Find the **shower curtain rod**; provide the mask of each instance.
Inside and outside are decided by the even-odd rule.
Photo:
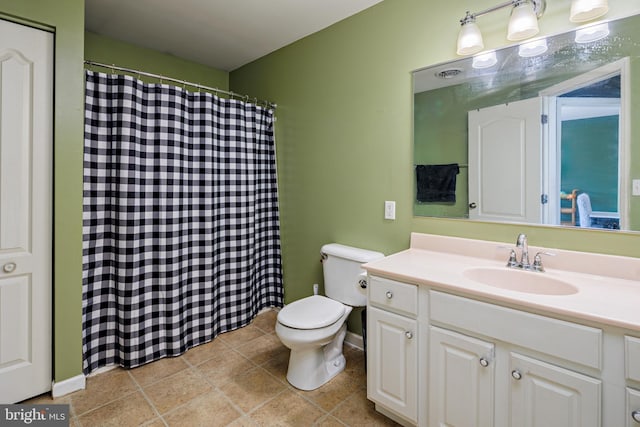
[[[87,65],[101,67],[130,73],[158,79],[161,81],[170,81],[176,83],[193,87],[197,89],[202,89],[221,94],[225,94],[232,98],[237,98],[245,101],[246,102],[252,101],[256,104],[262,104],[269,108],[276,109],[278,104],[263,100],[259,100],[255,97],[251,97],[248,95],[244,95],[229,91],[203,85],[156,74],[133,69],[86,60],[83,62]]]

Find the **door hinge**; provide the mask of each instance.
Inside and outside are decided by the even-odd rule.
[[[541,124],[547,124],[548,122],[548,115],[546,114],[542,114],[541,117]]]
[[[541,198],[541,204],[547,204],[548,202],[548,195],[546,194],[541,194],[540,200]]]

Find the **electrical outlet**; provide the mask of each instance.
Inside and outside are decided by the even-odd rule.
[[[632,195],[635,196],[640,196],[640,179],[633,179],[632,182]]]
[[[385,201],[385,205],[384,218],[388,220],[395,220],[395,201]]]

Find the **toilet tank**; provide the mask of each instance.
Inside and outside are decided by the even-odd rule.
[[[323,262],[324,283],[325,295],[330,298],[351,306],[365,306],[367,299],[367,292],[358,283],[365,271],[360,265],[368,262],[383,258],[384,254],[377,252],[343,245],[334,243],[322,246],[321,251]]]

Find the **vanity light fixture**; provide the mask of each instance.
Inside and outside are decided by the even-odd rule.
[[[482,35],[475,21],[475,16],[472,15],[467,11],[466,17],[461,20],[461,28],[458,35],[457,46],[457,54],[463,56],[474,54],[482,50],[484,46]]]
[[[493,7],[474,13],[467,11],[465,17],[460,20],[461,28],[458,36],[457,49],[457,54],[462,56],[471,55],[480,52],[484,47],[481,33],[476,23],[476,17],[507,7],[513,7],[508,25],[507,39],[513,41],[523,40],[535,36],[539,31],[537,20],[544,14],[546,6],[546,0],[510,0]]]
[[[570,22],[586,22],[600,17],[606,14],[609,11],[608,0],[573,0],[571,4],[570,15]]]
[[[527,1],[515,3],[511,12],[511,16],[508,25],[507,39],[511,41],[518,41],[530,38],[539,33],[538,18],[534,10],[533,4]]]

